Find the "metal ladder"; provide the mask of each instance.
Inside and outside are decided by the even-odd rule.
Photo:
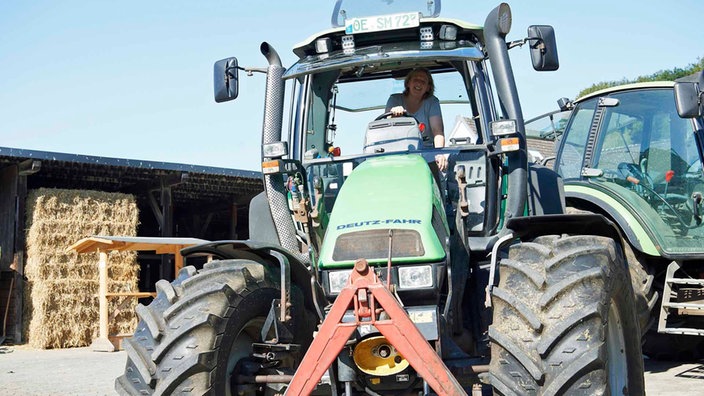
[[[658,333],[704,336],[704,328],[667,327],[667,319],[673,310],[677,310],[676,313],[680,315],[693,315],[704,316],[704,299],[700,298],[697,303],[689,302],[671,302],[673,289],[673,285],[700,287],[692,290],[697,293],[704,293],[704,279],[680,278],[675,278],[674,275],[680,269],[680,265],[674,261],[668,265],[663,293],[661,308],[658,324]],[[683,294],[678,292],[677,295],[680,296]]]

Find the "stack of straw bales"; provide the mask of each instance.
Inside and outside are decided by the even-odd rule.
[[[97,335],[99,322],[98,285],[98,253],[79,254],[67,248],[83,238],[98,235],[136,236],[138,221],[138,212],[135,199],[132,195],[94,191],[50,189],[43,188],[29,192],[27,202],[27,258],[25,272],[28,282],[25,299],[25,332],[30,345],[37,348],[60,348],[88,346]],[[138,290],[137,284],[139,267],[134,252],[110,252],[108,256],[108,292],[129,292]],[[132,333],[137,323],[133,308],[137,302],[133,298],[127,307],[110,323],[109,334],[119,334]],[[122,299],[109,299],[109,313],[113,312]]]

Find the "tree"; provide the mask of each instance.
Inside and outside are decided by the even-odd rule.
[[[618,81],[613,81],[599,82],[581,91],[577,95],[577,97],[581,97],[590,93],[603,89],[624,84],[644,82],[657,81],[673,81],[679,78],[704,70],[704,57],[696,59],[697,61],[683,68],[677,67],[671,70],[661,70],[650,75],[640,76],[632,80],[629,80],[625,78]]]

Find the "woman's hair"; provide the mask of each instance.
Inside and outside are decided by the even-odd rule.
[[[420,74],[425,74],[428,80],[428,84],[429,88],[427,92],[424,94],[423,99],[426,99],[434,94],[435,88],[433,79],[431,74],[428,69],[420,67],[414,69],[409,72],[405,78],[404,83],[404,88],[403,94],[404,96],[408,95],[409,91],[409,85],[410,81],[415,75]]]

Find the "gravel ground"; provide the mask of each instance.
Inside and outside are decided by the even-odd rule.
[[[29,395],[115,395],[113,380],[124,371],[126,356],[124,351],[110,353],[93,352],[88,348],[80,348],[49,350],[38,350],[23,346],[0,346],[0,395],[22,396]],[[646,371],[645,375],[647,394],[651,396],[704,396],[704,362],[696,363],[682,363],[645,360]]]
[[[0,395],[24,396],[29,395],[116,395],[114,388],[114,379],[124,371],[126,356],[124,351],[110,353],[102,352],[94,352],[87,348],[79,348],[44,350],[33,349],[23,346],[0,346]]]

